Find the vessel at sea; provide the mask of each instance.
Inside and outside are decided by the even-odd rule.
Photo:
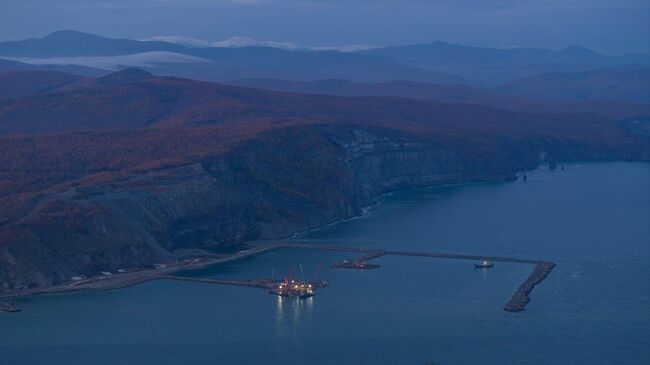
[[[490,268],[494,266],[494,264],[489,262],[488,260],[483,260],[481,263],[475,264],[475,268]]]

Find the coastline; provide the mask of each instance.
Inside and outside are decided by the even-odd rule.
[[[239,243],[251,248],[231,254],[216,255],[205,250],[205,254],[198,254],[200,261],[194,263],[190,262],[165,268],[139,270],[134,272],[114,274],[108,277],[95,277],[86,279],[81,282],[68,282],[46,287],[40,287],[15,291],[8,291],[0,294],[0,301],[9,299],[61,293],[70,293],[85,290],[112,290],[130,287],[155,280],[162,280],[178,272],[199,270],[206,267],[225,263],[260,254],[282,248],[289,248],[293,245],[292,241],[307,233],[326,228],[341,223],[364,217],[371,213],[372,209],[382,204],[381,199],[403,192],[436,189],[448,187],[458,187],[484,184],[512,182],[518,180],[518,178],[499,181],[473,181],[461,183],[452,183],[413,188],[395,190],[383,193],[372,199],[372,204],[363,207],[360,214],[331,222],[276,239],[247,241]],[[349,252],[369,252],[378,250],[369,249],[362,251],[356,251],[354,247],[348,247]],[[545,165],[540,165],[535,168],[519,172],[516,174],[538,170]],[[526,295],[530,292],[535,285],[542,281],[546,277],[530,285]],[[523,301],[524,306],[530,299]],[[486,257],[478,255],[473,255],[477,257]],[[516,293],[511,300],[515,299]]]
[[[503,308],[506,312],[519,312],[524,310],[526,305],[530,302],[530,292],[548,276],[556,265],[552,262],[533,259],[501,256],[431,252],[420,252],[396,250],[381,250],[369,248],[338,246],[331,244],[293,243],[285,241],[258,241],[249,243],[253,247],[225,257],[213,258],[207,258],[178,266],[113,275],[109,277],[90,278],[82,282],[72,282],[46,288],[34,288],[27,292],[4,295],[0,295],[0,299],[10,299],[48,294],[58,294],[69,293],[84,290],[112,290],[125,288],[156,280],[171,280],[194,281],[174,274],[184,271],[192,271],[241,259],[279,249],[299,249],[361,253],[366,254],[357,260],[365,262],[386,255],[418,257],[426,257],[440,259],[453,259],[478,261],[485,260],[535,265],[532,272],[518,288]],[[7,312],[17,312],[21,310],[9,305],[1,305],[0,310]],[[249,279],[250,282],[257,279]]]
[[[151,281],[163,279],[159,277],[182,271],[194,271],[210,266],[229,262],[280,248],[276,245],[259,246],[260,242],[266,245],[271,242],[284,241],[288,243],[304,234],[329,227],[338,224],[367,216],[373,208],[381,205],[381,199],[402,192],[458,186],[466,186],[489,183],[494,181],[478,181],[474,182],[453,183],[414,188],[400,189],[386,192],[372,198],[372,204],[361,208],[362,213],[334,221],[275,239],[246,241],[237,243],[243,245],[257,247],[255,250],[249,249],[229,255],[214,257],[217,256],[204,249],[203,261],[193,264],[189,263],[179,267],[164,269],[141,270],[133,273],[117,274],[103,278],[91,278],[89,282],[80,284],[72,281],[46,287],[40,287],[16,291],[0,292],[0,300],[28,297],[50,294],[69,293],[85,290],[112,290],[126,288]],[[513,180],[504,180],[508,182]]]
[[[382,204],[381,199],[400,193],[412,191],[416,191],[452,187],[458,187],[494,183],[505,183],[519,180],[518,178],[499,181],[472,181],[461,183],[452,183],[412,188],[399,189],[382,193],[377,196],[372,198],[373,203],[361,208],[361,212],[362,213],[345,218],[340,219],[311,228],[304,230],[295,232],[285,236],[278,238],[278,240],[288,240],[294,238],[299,238],[301,235],[330,227],[342,223],[365,217],[370,214],[372,209],[376,208]],[[524,171],[533,171],[539,169],[539,167],[533,169]]]
[[[276,249],[279,247],[272,245],[267,246],[259,246],[230,255],[215,257],[213,254],[211,258],[207,256],[198,261],[176,266],[157,269],[143,270],[132,272],[115,274],[108,277],[100,277],[87,279],[85,282],[68,282],[49,287],[35,288],[23,290],[19,292],[7,292],[0,294],[0,301],[10,299],[35,296],[49,294],[68,293],[86,290],[112,290],[130,287],[150,281],[164,279],[163,277],[187,270],[198,270],[210,266],[230,262]]]

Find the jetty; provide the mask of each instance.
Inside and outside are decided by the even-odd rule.
[[[219,285],[243,286],[248,287],[253,287],[267,289],[273,286],[274,281],[267,279],[260,279],[238,280],[217,279],[213,278],[191,277],[185,276],[168,275],[158,278],[164,280],[169,280],[187,282],[192,282],[208,284]]]
[[[205,284],[224,285],[238,286],[255,287],[265,289],[270,289],[284,282],[265,278],[261,278],[244,280],[236,280],[222,279],[198,277],[168,275],[157,278],[163,280],[170,280],[188,282],[207,283]],[[315,288],[323,288],[329,285],[329,282],[322,280],[324,281],[303,282],[310,285],[311,285]]]
[[[233,280],[209,278],[191,277],[184,276],[168,275],[159,279],[169,280],[219,285],[223,285],[242,286],[259,288],[267,290],[271,294],[277,295],[283,297],[296,297],[305,298],[313,296],[316,289],[327,287],[330,283],[326,281],[314,281],[316,282],[290,280],[286,279],[282,281],[276,281],[264,278],[260,279],[238,280]]]

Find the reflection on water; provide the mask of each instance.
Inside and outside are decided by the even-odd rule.
[[[304,298],[303,299],[295,297],[284,297],[277,295],[275,302],[275,314],[276,332],[278,336],[284,337],[287,333],[287,329],[291,329],[295,330],[301,327],[307,322],[311,322],[314,305],[314,297]]]
[[[303,298],[291,297],[283,297],[278,295],[276,298],[276,323],[285,325],[287,318],[292,318],[293,324],[297,324],[311,316],[314,306],[314,297]]]

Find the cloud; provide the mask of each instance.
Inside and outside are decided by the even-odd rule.
[[[260,41],[247,37],[235,36],[222,41],[212,43],[213,47],[233,48],[250,47],[267,47],[284,49],[291,50],[297,50],[306,48],[296,44],[288,42],[264,41]]]
[[[172,36],[155,36],[150,38],[142,39],[144,41],[158,41],[175,44],[181,45],[189,47],[202,48],[211,47],[213,43],[200,40],[195,38],[170,35]]]
[[[71,57],[37,58],[3,57],[5,59],[32,64],[47,64],[68,65],[72,64],[110,70],[117,70],[124,67],[142,67],[140,68],[154,67],[166,64],[193,63],[212,62],[211,60],[170,52],[146,52],[127,55],[117,56],[83,57]]]
[[[325,51],[356,52],[380,47],[381,46],[358,44],[360,45],[324,46],[304,46],[289,42],[267,41],[263,41],[241,36],[236,36],[220,41],[214,42],[210,42],[194,38],[173,35],[169,36],[156,36],[142,40],[155,41],[160,41],[198,48],[216,47],[221,48],[261,47],[266,47],[283,49],[288,50],[302,50]]]

